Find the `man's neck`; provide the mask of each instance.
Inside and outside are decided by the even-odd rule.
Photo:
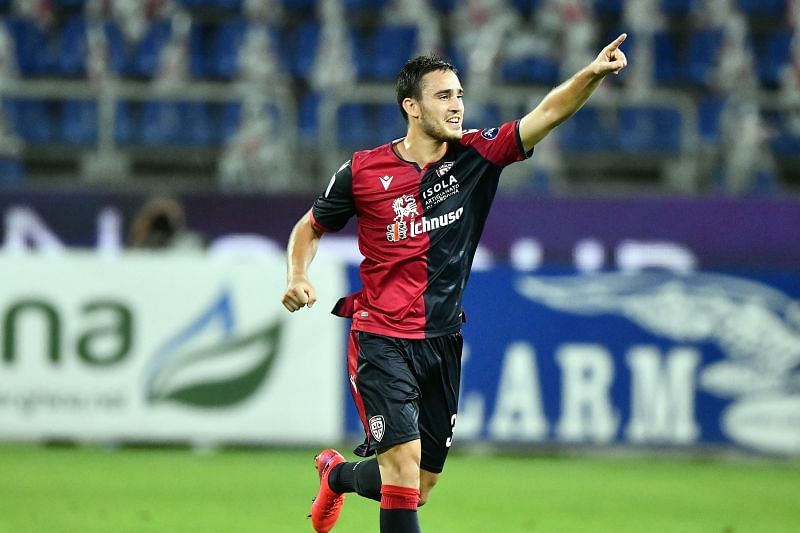
[[[447,143],[443,141],[433,139],[427,136],[417,134],[413,131],[409,131],[407,136],[396,145],[399,154],[404,160],[415,163],[421,168],[433,162],[440,160],[445,154],[447,150]]]

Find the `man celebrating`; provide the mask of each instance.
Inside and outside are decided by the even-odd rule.
[[[291,313],[316,302],[316,291],[306,273],[324,233],[341,229],[354,214],[358,217],[358,243],[364,259],[360,266],[362,290],[339,301],[333,313],[352,319],[348,350],[348,370],[352,395],[364,426],[366,440],[354,453],[366,458],[377,452],[377,458],[349,463],[336,450],[326,449],[315,458],[321,484],[311,510],[312,525],[318,533],[330,532],[338,518],[346,493],[353,492],[380,501],[380,533],[412,533],[420,531],[416,508],[426,502],[441,473],[451,444],[456,419],[460,378],[462,297],[479,240],[504,167],[530,156],[536,143],[581,108],[606,75],[619,73],[628,62],[619,47],[626,37],[624,33],[603,49],[594,61],[552,91],[524,118],[482,130],[462,130],[464,110],[462,88],[454,66],[436,57],[420,56],[406,63],[397,79],[397,102],[408,125],[406,137],[374,149],[356,152],[333,176],[323,194],[293,228],[288,245],[288,286],[281,302]]]

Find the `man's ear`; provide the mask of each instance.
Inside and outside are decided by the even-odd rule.
[[[405,98],[402,102],[402,106],[409,118],[419,118],[420,115],[418,102],[412,98]]]

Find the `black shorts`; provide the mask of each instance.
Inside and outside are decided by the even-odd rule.
[[[463,341],[461,332],[432,338],[416,340],[389,337],[351,330],[348,351],[348,367],[351,389],[366,435],[365,442],[354,452],[360,456],[365,457],[388,447],[417,439],[421,440],[421,468],[434,473],[441,473],[451,443],[458,405]]]

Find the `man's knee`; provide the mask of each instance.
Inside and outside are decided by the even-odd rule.
[[[384,450],[381,450],[378,455],[378,461],[380,468],[382,483],[388,484],[412,487],[419,486],[420,474],[420,468],[419,468],[421,452],[418,440],[396,445]]]

